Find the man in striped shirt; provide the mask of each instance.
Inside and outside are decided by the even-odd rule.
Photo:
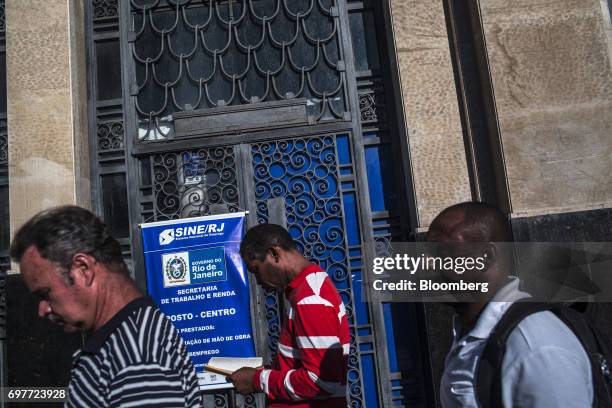
[[[66,407],[198,407],[203,404],[194,367],[188,356],[184,343],[171,323],[152,302],[137,289],[122,258],[119,243],[110,235],[107,227],[89,211],[75,206],[64,206],[41,212],[26,223],[16,234],[11,246],[11,257],[20,264],[21,274],[29,290],[39,297],[38,313],[63,327],[66,332],[86,332],[90,335],[83,348],[75,353]]]
[[[271,368],[241,368],[229,377],[237,391],[246,394],[258,391],[266,394],[270,407],[346,407],[346,390],[347,360],[350,344],[348,322],[344,305],[335,287],[326,273],[317,265],[312,264],[298,251],[295,243],[287,231],[278,225],[262,224],[250,229],[241,244],[241,254],[250,272],[254,274],[259,284],[265,287],[284,292],[284,314],[278,349]]]

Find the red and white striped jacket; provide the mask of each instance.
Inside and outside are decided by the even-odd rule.
[[[335,287],[326,273],[317,265],[309,265],[285,287],[285,310],[278,347],[278,352],[272,364],[272,369],[261,369],[257,371],[254,381],[254,388],[264,392],[268,396],[269,407],[341,407],[346,408],[347,363],[350,345],[348,321],[344,305]]]

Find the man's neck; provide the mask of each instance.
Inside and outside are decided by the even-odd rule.
[[[460,303],[455,305],[455,309],[457,313],[461,326],[461,332],[459,338],[463,337],[466,334],[473,329],[480,315],[487,304],[487,302],[472,302],[468,303]]]
[[[499,290],[512,281],[509,277],[505,276],[504,278],[490,283],[490,290],[489,294],[480,299],[476,300],[473,302],[457,303],[454,307],[460,320],[461,326],[461,338],[474,327],[483,310]]]
[[[127,280],[120,277],[108,277],[109,281],[98,297],[96,304],[96,317],[94,327],[94,331],[99,329],[128,304],[144,295],[134,286],[133,282]]]
[[[287,274],[287,285],[294,279],[307,267],[311,265],[311,262],[308,260],[298,252],[292,255],[291,262],[292,266]]]

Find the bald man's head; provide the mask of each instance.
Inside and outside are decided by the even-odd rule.
[[[508,282],[509,276],[514,269],[511,251],[503,243],[512,241],[512,235],[509,222],[505,214],[497,208],[489,204],[477,202],[464,202],[444,209],[434,220],[430,226],[427,238],[428,242],[441,243],[434,248],[446,256],[461,258],[469,257],[475,259],[480,258],[484,259],[484,267],[470,270],[460,274],[441,272],[446,279],[453,280],[461,279],[471,282],[487,282],[489,289],[486,293],[474,292],[472,300],[456,302],[452,305],[461,313],[461,308],[471,304],[481,304],[487,301],[503,286]]]
[[[434,220],[429,228],[428,241],[467,242],[512,242],[512,234],[508,220],[505,214],[496,207],[489,204],[478,202],[464,202],[444,209]]]

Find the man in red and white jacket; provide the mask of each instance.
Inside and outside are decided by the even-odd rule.
[[[241,368],[229,377],[239,393],[265,392],[269,407],[346,407],[346,390],[347,362],[350,345],[348,322],[344,305],[335,287],[326,273],[317,265],[311,264],[297,249],[295,242],[284,228],[273,224],[262,224],[248,230],[241,244],[241,254],[250,272],[254,274],[260,285],[284,292],[285,299],[283,320],[277,354],[270,368]]]

